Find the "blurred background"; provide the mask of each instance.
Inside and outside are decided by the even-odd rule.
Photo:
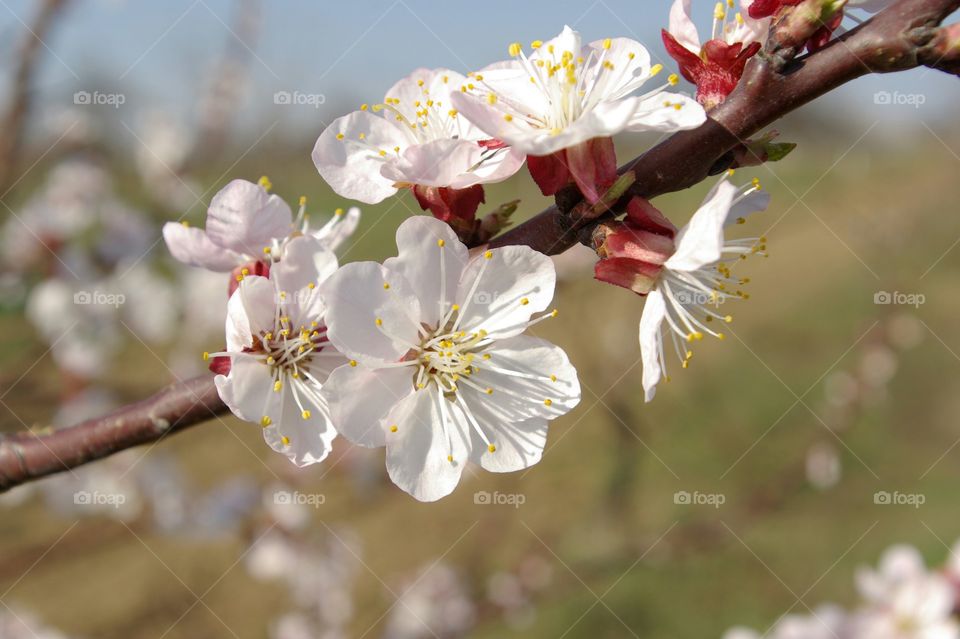
[[[921,70],[858,81],[787,118],[777,128],[800,148],[779,164],[737,172],[744,182],[756,176],[773,195],[772,207],[739,230],[768,237],[771,255],[737,265],[750,280],[750,300],[738,302],[727,341],[701,345],[689,370],[675,373],[652,404],[643,404],[637,330],[643,299],[592,280],[592,253],[581,246],[558,258],[560,318],[534,330],[565,348],[579,371],[585,396],[577,410],[552,424],[544,461],[529,471],[505,476],[469,472],[455,494],[436,504],[418,504],[388,482],[381,453],[338,443],[325,464],[299,471],[263,445],[259,428],[225,416],[165,440],[0,496],[0,637],[175,638],[234,637],[602,637],[715,638],[735,624],[766,628],[780,616],[828,601],[853,605],[852,573],[896,541],[916,545],[932,565],[943,564],[960,529],[955,496],[960,460],[959,250],[960,136],[954,126],[960,90],[956,78]],[[505,57],[508,42],[550,38],[566,23],[589,39],[634,36],[671,70],[658,38],[670,3],[609,0],[460,3],[405,0],[353,3],[243,0],[0,0],[0,223],[0,432],[63,426],[143,398],[166,384],[204,372],[201,353],[220,346],[226,298],[225,278],[172,262],[159,234],[163,222],[182,219],[201,226],[210,197],[232,178],[271,177],[273,190],[292,204],[305,194],[312,215],[325,219],[345,205],[317,176],[308,153],[325,124],[365,102],[378,101],[393,82],[421,65],[468,71]],[[342,262],[391,256],[396,225],[419,208],[407,194],[364,209],[359,229],[340,251]],[[487,189],[487,207],[520,198],[520,220],[550,205],[524,173]],[[677,224],[685,222],[710,186],[706,184],[655,202]],[[634,136],[617,142],[622,161],[658,140]],[[701,1],[702,27],[709,29],[713,6]]]

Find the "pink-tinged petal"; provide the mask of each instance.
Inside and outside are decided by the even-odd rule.
[[[233,180],[214,196],[209,207],[205,231],[213,243],[231,250],[251,256],[261,256],[265,246],[270,246],[273,240],[286,238],[292,230],[292,216],[289,206],[278,196],[269,194],[262,186],[243,180]]]
[[[337,119],[325,129],[318,139],[312,153],[312,158],[320,175],[339,196],[371,204],[377,203],[395,194],[394,181],[381,175],[381,169],[391,156],[396,157],[395,149],[399,147],[401,152],[413,141],[401,125],[384,117],[365,111],[357,111]]]
[[[526,157],[524,153],[517,149],[502,146],[498,152],[488,157],[477,167],[473,170],[462,174],[453,180],[450,186],[456,189],[463,189],[474,185],[500,182],[514,175],[522,166]]]
[[[457,287],[468,260],[468,251],[448,224],[426,216],[414,216],[404,221],[397,230],[396,237],[398,256],[385,261],[384,266],[392,272],[399,274],[410,287],[419,301],[419,316],[423,323],[434,327],[457,299]]]
[[[695,100],[683,94],[666,92],[644,99],[636,98],[629,98],[638,101],[626,130],[634,132],[653,131],[666,133],[697,128],[706,121],[706,113],[703,107]]]
[[[423,144],[411,146],[404,150],[399,158],[395,158],[381,167],[381,174],[393,182],[404,182],[421,185],[439,187],[447,187],[458,177],[467,172],[480,161],[483,150],[477,143],[458,139],[439,139]]]
[[[515,421],[505,421],[498,415],[490,411],[485,404],[476,404],[470,408],[480,427],[491,441],[495,441],[495,451],[491,452],[486,444],[475,429],[471,432],[472,442],[472,461],[488,471],[500,473],[513,472],[528,468],[539,462],[542,457],[546,443],[548,428],[548,422],[546,418],[537,417]]]
[[[598,137],[566,149],[567,162],[570,173],[584,197],[591,203],[597,203],[617,179],[617,168],[616,155],[612,138],[606,137]]]
[[[327,336],[335,348],[350,358],[374,367],[383,363],[399,361],[419,340],[420,305],[413,290],[402,275],[374,262],[354,262],[342,267],[321,285],[321,294],[326,307],[325,320],[327,327]]]
[[[451,493],[456,487],[470,455],[469,424],[460,408],[440,395],[432,384],[426,389],[409,395],[389,413],[387,420],[391,426],[396,425],[396,432],[389,428],[386,437],[386,463],[389,476],[397,486],[418,500],[425,502],[435,501]]]
[[[459,391],[471,412],[475,406],[484,405],[489,413],[496,416],[504,423],[533,418],[554,419],[572,410],[580,401],[581,391],[576,371],[562,349],[542,339],[524,335],[520,335],[504,340],[498,340],[483,352],[490,358],[478,357],[474,363],[479,370],[470,376],[471,384],[459,384]],[[492,422],[484,432],[494,445],[499,445],[497,431],[500,426]],[[483,389],[493,389],[490,395]]]
[[[220,397],[234,415],[245,421],[259,423],[264,415],[269,415],[271,410],[271,402],[275,402],[273,387],[273,380],[268,366],[247,356],[233,358],[230,374],[226,376],[218,375],[214,380]]]
[[[252,336],[273,330],[275,323],[275,311],[277,298],[275,285],[267,278],[252,276],[244,278],[237,290],[232,294],[228,303],[226,329],[227,349],[236,353],[253,344]]]
[[[387,425],[386,418],[391,409],[414,391],[414,378],[416,367],[387,368],[374,370],[359,366],[354,367],[347,365],[336,369],[325,382],[323,392],[329,404],[332,419],[339,433],[353,443],[365,447],[380,447],[386,444]]]
[[[322,462],[328,455],[332,448],[332,442],[337,434],[324,407],[319,407],[309,404],[310,416],[306,419],[302,418],[300,407],[296,403],[291,392],[282,393],[282,408],[271,408],[275,411],[282,411],[283,418],[271,416],[273,424],[263,430],[264,441],[275,451],[282,454],[298,467],[303,467]],[[273,393],[279,397],[281,393]]]
[[[548,309],[553,297],[556,277],[553,261],[545,255],[525,246],[507,246],[480,254],[471,260],[464,271],[459,284],[456,300],[460,307],[460,327],[467,332],[484,329],[490,336],[502,339],[523,333],[532,314]]]
[[[301,236],[291,240],[285,245],[281,260],[273,265],[271,271],[271,278],[276,284],[277,290],[282,293],[277,301],[281,307],[281,314],[289,316],[295,326],[309,326],[312,321],[319,321],[325,309],[318,286],[337,270],[337,259],[333,252],[326,249],[321,242],[311,237]]]
[[[695,54],[699,54],[701,47],[698,31],[691,17],[691,8],[692,0],[675,0],[671,8],[669,16],[669,33],[684,47]]]
[[[228,272],[243,261],[243,257],[233,251],[214,244],[203,230],[192,227],[188,227],[176,222],[167,222],[163,228],[163,237],[172,256],[181,262],[219,272]]]
[[[713,263],[720,259],[724,240],[723,230],[729,214],[733,200],[737,195],[738,188],[723,179],[713,189],[709,198],[694,214],[688,224],[679,231],[676,240],[677,252],[665,263],[669,269],[679,271],[692,271]]]
[[[652,265],[662,265],[674,253],[674,243],[671,237],[647,231],[634,227],[631,221],[618,226],[616,230],[607,234],[601,247],[603,250],[601,255],[606,258],[628,258],[648,263]]]
[[[322,242],[327,249],[334,251],[354,233],[359,223],[361,213],[359,208],[351,207],[342,215],[336,215],[326,222],[322,227],[308,232],[309,235]]]
[[[599,260],[594,267],[595,279],[631,290],[639,294],[647,294],[652,290],[662,270],[661,266],[634,259],[623,257],[610,257]]]
[[[664,298],[659,291],[653,291],[647,295],[639,326],[639,340],[642,362],[642,385],[644,389],[646,402],[650,402],[655,397],[656,387],[665,372],[661,368],[660,352],[661,348],[661,327],[665,319],[667,310]]]

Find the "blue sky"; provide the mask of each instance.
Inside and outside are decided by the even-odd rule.
[[[289,107],[282,115],[285,129],[315,131],[352,104],[378,100],[394,81],[419,66],[443,66],[466,71],[505,57],[508,42],[550,38],[566,23],[581,31],[586,40],[622,35],[636,38],[647,45],[655,59],[665,58],[658,34],[669,10],[669,0],[486,0],[482,2],[454,0],[366,0],[350,2],[327,0],[262,0],[259,39],[251,65],[251,88],[240,111],[245,122],[254,123],[276,118],[273,92],[282,90],[324,95],[327,101],[319,110],[310,106]],[[196,103],[200,89],[230,37],[236,0],[74,0],[68,13],[49,38],[38,89],[45,105],[70,104],[75,90],[119,91],[127,95],[124,118],[141,109],[158,108],[189,116]],[[823,113],[836,117],[861,117],[896,124],[942,121],[949,116],[960,95],[957,79],[919,69],[905,74],[867,78],[844,88],[823,100]],[[31,0],[0,0],[0,36],[4,79],[9,78],[13,35],[18,39],[35,8]],[[922,106],[874,104],[877,91],[923,94]],[[702,7],[704,28],[709,27],[712,2],[696,0]]]

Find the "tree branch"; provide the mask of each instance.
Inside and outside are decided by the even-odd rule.
[[[157,441],[169,434],[202,422],[228,410],[219,397],[211,375],[205,375],[187,381],[171,385],[145,400],[119,409],[105,416],[88,420],[67,428],[38,433],[22,432],[0,438],[0,493],[24,482],[71,469],[141,444]]]
[[[631,196],[651,197],[687,188],[729,167],[734,158],[730,152],[745,140],[784,115],[847,82],[866,74],[900,71],[923,65],[952,72],[957,59],[956,32],[938,25],[960,5],[960,0],[902,0],[816,53],[789,62],[767,50],[751,60],[740,84],[725,102],[712,111],[706,124],[694,130],[677,133],[621,168],[621,173],[632,172],[635,179],[625,194],[606,215],[589,217],[576,189],[563,190],[556,198],[557,204],[491,241],[491,247],[524,244],[546,254],[558,254],[589,235],[596,223],[623,210]],[[216,393],[212,376],[203,376],[165,389],[153,397],[100,418],[46,434],[21,433],[0,440],[0,492],[30,480],[76,467],[127,448],[152,441],[228,411]]]

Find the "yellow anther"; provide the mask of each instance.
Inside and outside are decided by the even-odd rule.
[[[496,452],[496,447],[494,444],[490,444],[488,447],[488,451],[491,453]]]
[[[385,157],[387,154],[388,153],[384,150],[382,149],[378,151],[378,155],[382,157]]]
[[[552,406],[553,403],[551,399],[545,399],[543,403],[544,403],[544,405],[548,407]]]
[[[515,57],[519,56],[522,51],[522,45],[518,42],[514,42],[509,45],[508,50],[510,56]]]
[[[362,111],[364,111],[368,110],[369,106],[368,104],[362,104],[360,107],[361,112]]]
[[[505,114],[504,116],[504,120],[508,122],[512,122],[513,120],[513,116],[510,114]]]
[[[311,282],[309,284],[308,282],[307,288],[311,290],[315,289],[316,285],[315,283]]]
[[[721,20],[725,19],[726,15],[724,4],[722,2],[718,2],[715,7],[714,18],[717,20]]]
[[[492,395],[494,391],[493,388],[489,388],[489,387],[485,389],[486,394],[491,395]]]
[[[308,410],[303,410],[301,414],[302,419],[306,420],[310,418],[312,413]]]
[[[484,254],[484,258],[488,260],[493,258],[493,252],[489,250],[486,250]]]
[[[559,312],[558,309],[555,309],[550,312],[551,317],[555,318],[557,317]]]
[[[349,365],[352,367],[356,367],[357,365],[357,361],[355,360],[350,360]]]
[[[659,63],[652,66],[650,70],[650,76],[652,77],[657,75],[664,70],[664,65]]]
[[[445,245],[445,240],[443,239],[438,239],[437,242],[438,247],[443,248]]]
[[[267,246],[266,245],[263,249],[263,253],[267,255],[269,255],[272,251],[271,247]]]
[[[275,364],[275,360],[272,356],[268,356],[267,361],[266,359],[267,364],[272,366],[273,365]]]
[[[727,323],[732,323],[733,319],[732,315],[728,315],[724,317],[724,321]]]
[[[282,382],[278,380],[274,383],[273,388],[274,392],[279,392],[282,388]]]
[[[189,228],[190,226],[189,222],[187,220],[183,220],[182,222],[181,220],[181,225],[186,228]]]
[[[489,360],[491,357],[492,356],[488,353],[484,353],[481,357],[485,360]]]
[[[289,446],[291,442],[291,441],[288,436],[284,436],[281,438],[281,442],[282,442],[284,446]]]
[[[304,207],[302,206],[306,206],[307,200],[306,196],[300,196],[299,201],[299,206]]]
[[[529,299],[525,297],[520,300],[520,304],[524,306],[529,304]]]
[[[635,53],[631,52],[629,53],[628,54],[628,59],[631,60],[635,59],[636,55]]]
[[[444,75],[443,77],[442,75],[442,82],[446,84],[447,83],[449,82],[449,77],[448,75]]]
[[[264,190],[268,191],[272,189],[272,184],[268,177],[264,175],[259,178],[258,183]]]
[[[398,430],[398,426],[394,424],[390,426],[390,430],[392,433],[396,433]]]
[[[454,459],[452,455],[448,455],[447,458],[448,462],[453,463]]]
[[[725,340],[726,336],[722,333],[718,333],[716,336],[720,341]]]
[[[603,49],[608,50],[611,48],[612,44],[612,39],[610,38],[605,38],[602,43]]]
[[[260,421],[261,426],[266,427],[270,426],[272,423],[272,419],[268,416],[263,416]]]
[[[210,357],[210,356],[209,352],[203,352],[202,357],[204,361],[208,361]]]
[[[383,322],[381,318],[376,318],[375,322],[378,327],[382,326],[383,324]]]
[[[366,138],[366,134],[364,133],[360,133],[358,136],[358,137],[360,140],[364,140]]]
[[[451,109],[448,111],[448,115],[453,118],[453,117],[457,117],[458,113],[459,112],[455,109]]]
[[[458,311],[460,308],[461,307],[457,304],[453,304],[450,308],[454,311]]]
[[[551,374],[550,377],[550,379],[552,382],[556,382],[558,378],[557,377],[555,374]]]
[[[488,104],[492,105],[496,104],[497,100],[497,96],[495,94],[492,93],[488,94],[487,99]]]
[[[540,48],[543,44],[542,40],[535,40],[531,42],[531,48],[535,50]]]
[[[672,86],[676,86],[679,82],[679,76],[676,74],[671,74],[668,78],[668,83]]]
[[[390,284],[385,282],[384,282],[383,286],[384,290],[389,290],[390,288]]]

